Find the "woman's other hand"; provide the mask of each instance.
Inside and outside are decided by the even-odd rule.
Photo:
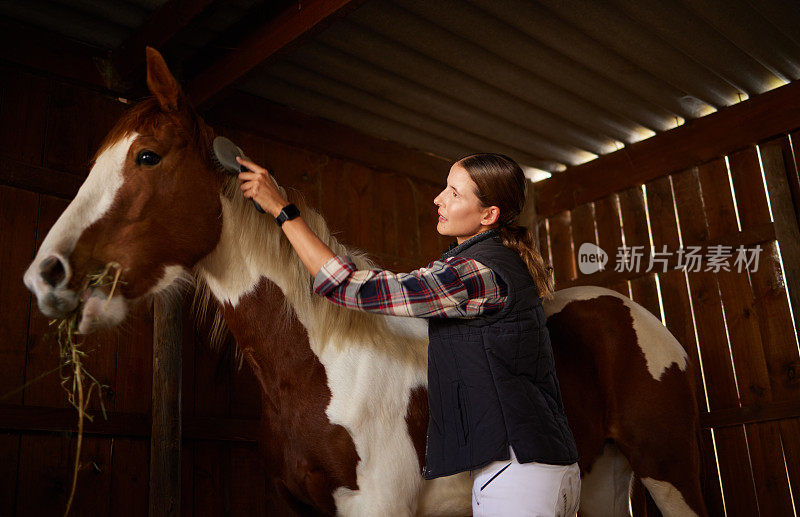
[[[246,198],[254,199],[265,211],[277,217],[282,209],[289,203],[278,190],[276,184],[270,176],[269,171],[251,161],[237,157],[237,162],[246,167],[251,172],[243,172],[239,173],[238,178],[241,182],[240,188]]]

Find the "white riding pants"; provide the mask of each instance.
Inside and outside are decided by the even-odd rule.
[[[473,516],[501,517],[574,517],[579,509],[581,480],[578,462],[563,466],[533,462],[520,464],[517,460],[513,448],[509,447],[511,458],[507,460],[494,462],[472,472],[473,479],[472,500]]]

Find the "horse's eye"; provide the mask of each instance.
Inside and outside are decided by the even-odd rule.
[[[150,150],[144,150],[139,152],[136,158],[136,165],[143,165],[152,166],[156,165],[160,162],[161,158],[158,154]]]

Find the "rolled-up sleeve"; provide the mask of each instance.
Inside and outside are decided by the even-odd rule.
[[[499,310],[503,305],[507,296],[506,287],[500,278],[489,268],[472,259],[452,257],[442,261],[433,261],[427,266],[408,273],[398,273],[377,269],[359,270],[348,256],[335,256],[328,260],[317,273],[314,283],[314,292],[343,307],[365,311],[412,317],[448,317],[469,318]]]

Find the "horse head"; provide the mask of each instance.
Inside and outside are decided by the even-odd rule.
[[[147,84],[152,96],[131,107],[109,132],[94,158],[91,170],[76,196],[49,232],[24,276],[26,286],[36,297],[40,310],[49,317],[63,317],[77,310],[79,317],[78,332],[87,333],[99,327],[116,325],[124,319],[131,301],[163,291],[179,282],[195,264],[215,247],[221,233],[222,221],[219,194],[224,178],[215,166],[211,152],[212,131],[193,110],[161,55],[155,49],[147,48]],[[98,282],[104,271],[112,278],[119,270],[119,277],[112,290],[110,282]]]

